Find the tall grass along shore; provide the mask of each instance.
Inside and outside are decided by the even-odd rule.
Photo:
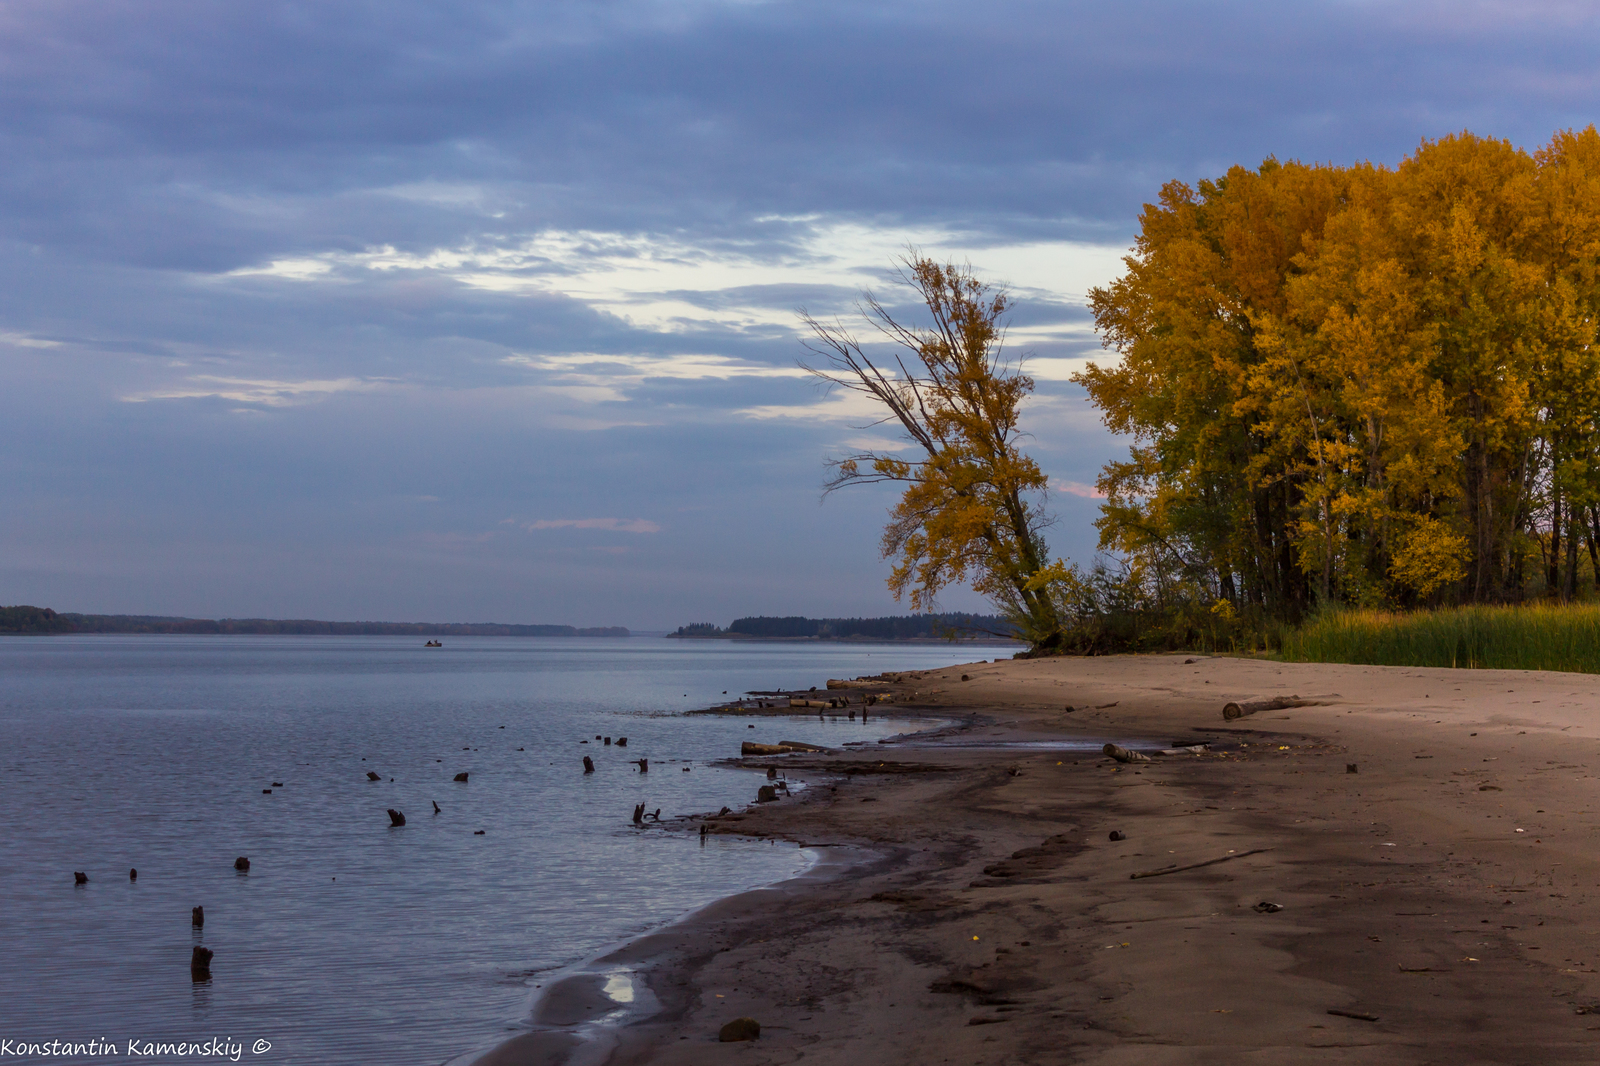
[[[1521,669],[1600,673],[1600,605],[1475,606],[1409,613],[1374,610],[1330,611],[1283,635],[1281,659],[1292,662],[1337,662],[1357,664],[1503,669]]]

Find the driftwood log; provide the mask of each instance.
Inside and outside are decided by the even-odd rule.
[[[1256,700],[1228,702],[1223,709],[1223,717],[1228,720],[1233,720],[1260,712],[1306,706],[1311,701],[1303,700],[1297,696],[1280,696]]]
[[[1138,879],[1159,876],[1201,868],[1270,851],[1270,848],[1258,848],[1192,864],[1171,866],[1154,870],[1131,873],[1129,879]]]
[[[1147,762],[1152,761],[1148,755],[1132,751],[1114,743],[1106,743],[1103,748],[1103,753],[1120,763]]]

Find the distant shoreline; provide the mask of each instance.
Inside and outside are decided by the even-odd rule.
[[[915,644],[1000,645],[1023,645],[1027,643],[1013,638],[988,635],[947,637],[934,636],[922,637],[883,637],[860,634],[840,636],[803,636],[789,637],[763,636],[740,633],[723,632],[716,634],[695,634],[673,633],[666,634],[667,639],[694,640],[725,640],[745,642],[788,643],[870,643]]]
[[[48,608],[16,606],[0,608],[0,635],[135,634],[409,636],[629,637],[632,633],[625,627],[577,627],[566,625],[528,625],[493,623],[338,622],[306,619],[200,619],[166,616],[118,615],[95,615],[57,612]]]

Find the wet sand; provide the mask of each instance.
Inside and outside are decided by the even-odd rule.
[[[711,820],[712,830],[834,845],[835,869],[722,902],[610,958],[642,970],[661,1009],[616,1029],[605,1047],[573,1045],[570,1027],[522,1037],[482,1061],[495,1065],[588,1060],[618,1064],[825,1063],[1570,1063],[1600,1061],[1600,679],[1590,675],[1284,664],[1182,655],[1007,661],[909,675],[890,688],[966,723],[934,741],[747,760],[811,782],[805,794]],[[1211,750],[1121,766],[1081,745],[1109,738],[1143,749],[1209,738]],[[1296,694],[1317,704],[1224,721],[1227,700]],[[719,1026],[744,1015],[762,1023],[758,1042],[719,1044]]]

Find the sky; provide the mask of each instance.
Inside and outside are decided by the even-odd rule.
[[[872,412],[805,375],[797,310],[849,319],[863,290],[916,322],[893,265],[910,247],[971,266],[1015,297],[1007,348],[1038,382],[1026,413],[1027,449],[1049,473],[1052,553],[1092,561],[1097,471],[1126,452],[1068,376],[1101,352],[1083,299],[1118,275],[1141,209],[1167,180],[1195,181],[1267,158],[1395,164],[1423,140],[1466,129],[1532,148],[1600,111],[1600,8],[1583,3],[1167,2],[612,0],[474,3],[5,0],[0,23],[0,600],[83,612],[670,627],[749,614],[898,614],[877,549],[891,487],[822,494],[828,457],[898,443]],[[949,589],[943,608],[982,609],[970,590]]]

